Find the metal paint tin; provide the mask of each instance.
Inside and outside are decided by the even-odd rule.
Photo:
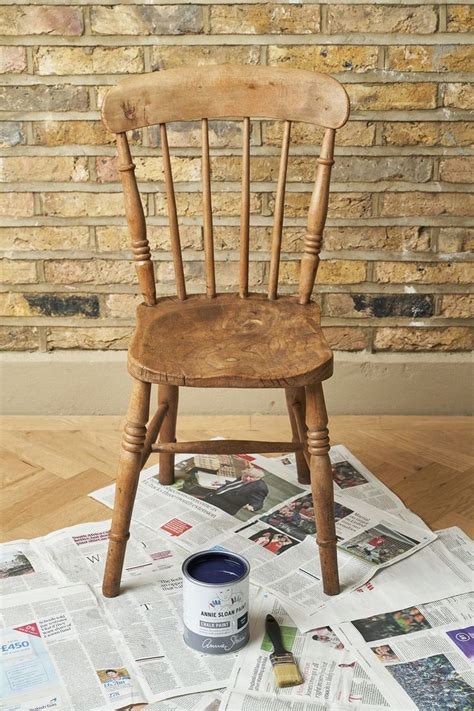
[[[194,554],[185,560],[182,567],[183,575],[183,606],[184,640],[192,648],[201,652],[211,654],[223,654],[237,651],[247,643],[249,638],[249,575],[250,567],[248,561],[240,555],[223,550],[210,550]]]

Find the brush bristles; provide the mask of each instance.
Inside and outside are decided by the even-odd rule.
[[[279,655],[272,654],[270,658],[273,668],[276,684],[279,688],[295,686],[303,683],[303,679],[292,654],[288,652],[284,655],[277,656]]]

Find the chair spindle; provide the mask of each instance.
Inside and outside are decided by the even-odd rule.
[[[202,119],[202,177],[203,199],[203,223],[205,262],[206,276],[206,292],[208,297],[213,298],[216,294],[214,252],[212,210],[211,187],[208,122],[208,118]]]
[[[250,117],[244,117],[242,134],[243,138],[242,147],[242,180],[241,203],[240,238],[240,297],[244,298],[248,296],[249,268],[249,237],[250,215]]]
[[[135,176],[135,166],[132,160],[126,133],[117,133],[117,149],[119,160],[119,169],[124,195],[126,216],[131,238],[131,246],[140,288],[145,304],[152,306],[156,304],[156,295],[154,269],[151,259],[151,254],[146,232],[146,223],[142,204]]]
[[[278,283],[282,234],[287,170],[291,128],[291,121],[285,121],[284,128],[280,161],[275,203],[270,269],[268,292],[268,298],[274,301],[277,297]]]
[[[319,264],[319,256],[322,245],[322,237],[328,209],[329,195],[329,186],[332,166],[334,162],[333,158],[335,135],[335,130],[330,128],[325,130],[320,156],[317,160],[318,165],[314,188],[311,199],[308,214],[307,230],[304,240],[304,252],[301,262],[301,268],[299,288],[299,303],[304,304],[309,303],[314,285]]]
[[[183,265],[176,205],[174,186],[172,174],[171,163],[166,126],[164,123],[160,125],[160,132],[166,193],[172,253],[175,273],[177,293],[179,299],[182,300],[186,299],[186,290]]]

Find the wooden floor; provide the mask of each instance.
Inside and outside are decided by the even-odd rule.
[[[1,417],[2,434],[0,457],[2,464],[2,492],[0,504],[3,541],[21,538],[30,538],[76,523],[109,518],[110,511],[87,497],[88,493],[113,481],[119,452],[121,417]],[[332,418],[330,424],[331,442],[344,444],[373,472],[434,529],[456,525],[474,536],[474,453],[471,421],[464,417],[354,417],[342,416]],[[256,416],[202,417],[178,418],[178,437],[182,439],[198,439],[219,435],[253,439],[286,439],[290,433],[286,417]]]

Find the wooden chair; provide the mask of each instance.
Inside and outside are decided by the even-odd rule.
[[[332,375],[333,356],[320,328],[320,312],[312,297],[327,210],[335,131],[347,121],[349,109],[348,95],[337,81],[327,75],[287,68],[225,65],[174,69],[126,79],[108,92],[103,107],[103,122],[117,137],[118,157],[133,254],[143,301],[137,310],[137,325],[128,351],[128,369],[134,380],[123,438],[103,592],[109,598],[118,594],[139,474],[151,452],[159,452],[159,477],[161,484],[173,484],[175,453],[247,453],[296,452],[299,482],[312,485],[324,591],[331,596],[339,592],[333,501],[333,489],[326,410],[321,382]],[[175,439],[179,386],[246,388],[285,387],[292,432],[292,442],[222,440],[177,443]],[[208,118],[242,118],[242,176],[240,246],[240,293],[216,293],[208,122]],[[201,119],[202,127],[202,191],[206,294],[187,295],[185,281],[166,123]],[[288,155],[292,120],[316,124],[325,128],[310,206],[302,258],[298,296],[277,296]],[[250,117],[284,120],[282,146],[274,214],[268,293],[249,294],[250,154]],[[142,207],[126,132],[159,123],[171,244],[178,297],[156,298],[154,271]],[[148,423],[151,385],[158,384],[158,409]]]

